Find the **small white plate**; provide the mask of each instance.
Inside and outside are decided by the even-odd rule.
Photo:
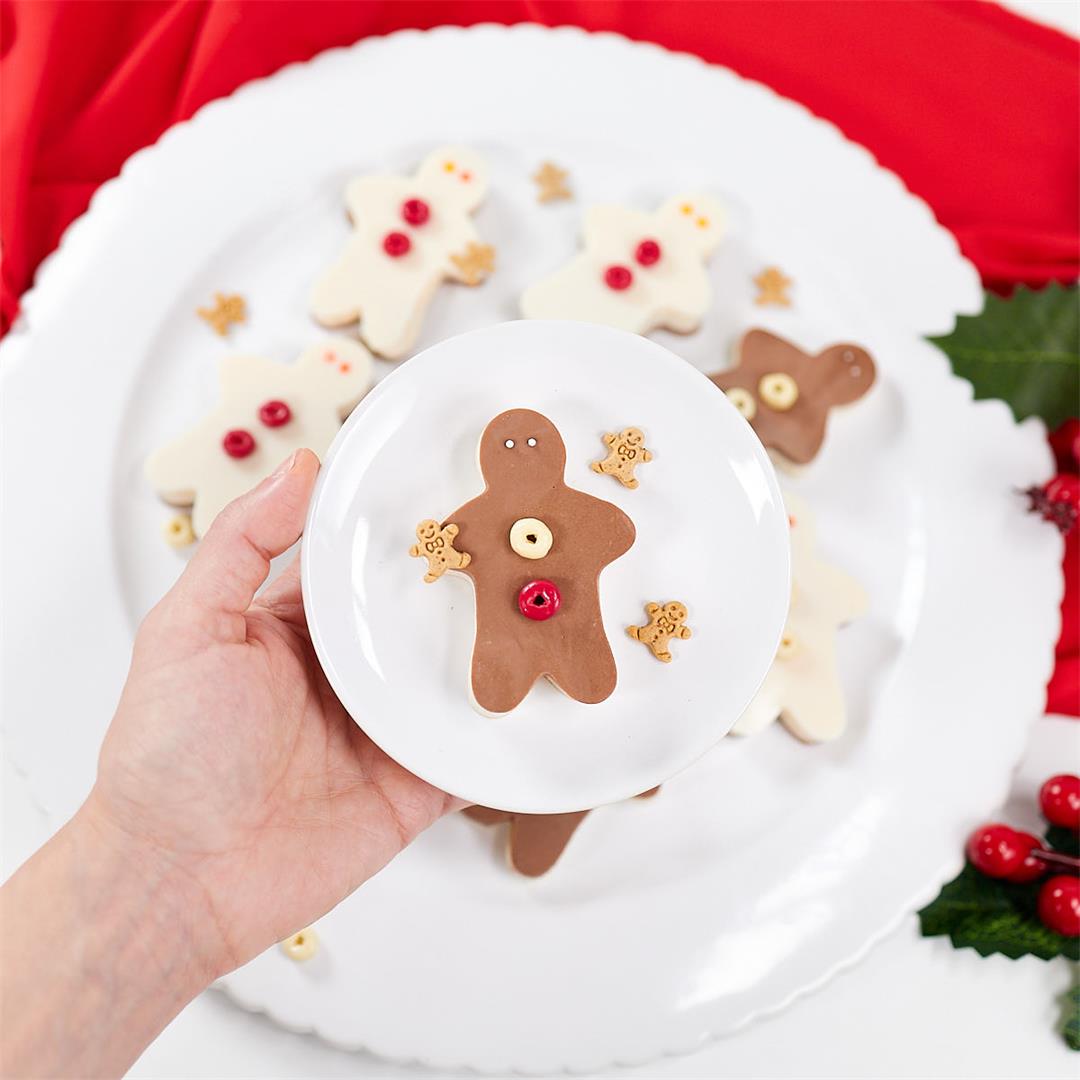
[[[528,813],[568,812],[626,799],[669,779],[721,739],[748,704],[774,657],[789,602],[788,523],[773,470],[760,443],[732,405],[701,373],[654,341],[584,322],[510,322],[454,337],[419,354],[381,383],[358,407],[333,443],[309,513],[302,558],[305,605],[313,643],[334,690],[366,733],[391,756],[423,779],[475,803]],[[457,573],[425,585],[426,562],[408,557],[418,521],[445,517],[484,489],[475,457],[486,424],[505,409],[530,408],[553,420],[567,447],[566,483],[619,506],[635,523],[634,546],[600,574],[602,617],[619,673],[612,695],[598,705],[575,702],[542,679],[515,710],[496,718],[481,715],[470,702],[467,686],[475,624],[472,585]],[[624,632],[627,625],[645,622],[645,602],[685,603],[694,637],[673,644],[674,661],[662,664]],[[600,436],[633,425],[641,427],[656,458],[639,469],[640,486],[632,491],[588,466],[607,452]],[[524,579],[544,576],[543,563],[524,563]]]

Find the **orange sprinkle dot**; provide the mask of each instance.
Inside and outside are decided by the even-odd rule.
[[[324,352],[323,357],[324,361],[328,363],[336,363],[337,359],[336,355],[332,350],[328,350]]]
[[[351,364],[348,362],[342,362],[339,366],[339,371],[344,374],[349,372],[351,369]]]
[[[791,527],[795,527],[796,523],[795,517],[791,515],[788,516],[789,526]]]
[[[464,182],[470,182],[472,178],[471,172],[467,171],[463,171],[460,175],[460,179]]]

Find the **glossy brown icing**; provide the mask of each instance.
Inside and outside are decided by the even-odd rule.
[[[565,485],[565,446],[553,422],[533,410],[512,409],[492,419],[482,435],[478,458],[486,490],[444,519],[459,526],[455,545],[472,558],[461,571],[473,581],[476,601],[476,634],[471,669],[471,689],[478,707],[491,714],[506,713],[520,703],[538,678],[546,676],[570,697],[587,704],[605,700],[616,686],[616,668],[601,618],[597,580],[602,569],[632,547],[635,537],[634,523],[616,506]],[[524,617],[518,607],[518,594],[526,584],[539,578],[554,583],[562,597],[558,611],[543,622]],[[525,559],[511,547],[510,532],[516,521],[536,518],[551,531],[552,547],[542,559]]]
[[[743,336],[737,350],[738,361],[736,367],[708,376],[723,391],[741,390],[751,396],[755,406],[754,413],[748,419],[762,443],[795,464],[808,464],[819,452],[825,436],[828,413],[832,407],[854,402],[867,393],[875,380],[875,365],[869,353],[860,346],[847,343],[832,345],[816,355],[808,354],[789,341],[761,329],[752,329]],[[797,386],[797,400],[786,408],[774,408],[762,394],[762,380],[777,373],[790,376]]]

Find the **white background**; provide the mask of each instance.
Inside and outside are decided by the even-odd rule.
[[[914,915],[858,965],[772,1020],[764,1021],[734,1037],[710,1044],[694,1055],[603,1074],[614,1077],[986,1077],[1075,1077],[1078,1063],[1055,1032],[1060,1016],[1059,998],[1069,987],[1068,963],[979,957],[970,950],[954,951],[944,939],[920,940]],[[192,1003],[145,1053],[130,1075],[144,1077],[377,1077],[381,1079],[440,1076],[425,1069],[389,1065],[368,1055],[338,1052],[308,1037],[291,1034],[230,1004],[222,995],[210,991]],[[1045,718],[1036,725],[1004,817],[1019,826],[1035,827],[1034,800],[1039,783],[1053,772],[1080,769],[1080,724],[1066,719]],[[5,878],[48,837],[47,825],[32,803],[25,783],[5,758],[3,766],[3,823],[0,867]],[[1010,0],[1005,6],[1075,35],[1080,33],[1080,4],[1072,0]]]

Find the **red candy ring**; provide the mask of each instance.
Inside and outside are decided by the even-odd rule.
[[[608,267],[604,273],[604,282],[611,289],[617,291],[623,291],[631,285],[633,280],[633,275],[630,269],[624,266],[616,264]]]
[[[652,239],[645,239],[638,244],[635,253],[635,258],[638,263],[643,266],[649,266],[653,265],[659,261],[661,257],[662,251],[658,242]]]
[[[285,402],[278,400],[270,400],[263,404],[258,411],[259,420],[265,425],[272,428],[279,427],[289,422],[291,418],[291,410]]]
[[[405,201],[402,206],[402,218],[406,223],[415,227],[424,225],[430,219],[430,207],[424,200],[414,197]]]
[[[401,257],[408,253],[411,248],[411,242],[409,238],[406,234],[395,231],[387,234],[383,241],[383,248],[386,254],[392,257]]]
[[[222,442],[223,449],[232,458],[243,458],[248,456],[256,449],[256,442],[251,433],[243,429],[233,429],[226,433]]]
[[[561,604],[561,595],[559,590],[552,582],[545,580],[536,580],[528,583],[520,591],[518,597],[518,608],[524,616],[534,621],[544,621],[555,615]]]

